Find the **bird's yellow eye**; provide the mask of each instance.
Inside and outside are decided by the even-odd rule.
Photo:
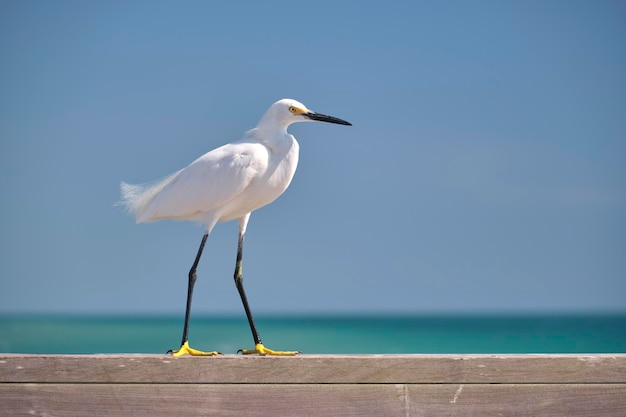
[[[296,107],[292,106],[290,106],[289,109],[290,112],[295,114],[296,112]]]

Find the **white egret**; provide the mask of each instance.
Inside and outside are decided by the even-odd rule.
[[[208,236],[217,222],[238,219],[239,233],[234,278],[251,330],[255,345],[254,350],[242,350],[242,354],[279,355],[296,355],[297,351],[274,351],[265,347],[258,334],[243,286],[242,259],[244,237],[251,212],[272,202],[287,189],[295,173],[299,156],[299,146],[294,136],[287,132],[288,126],[295,122],[318,121],[347,125],[352,125],[344,120],[311,111],[299,102],[291,99],[282,99],[273,104],[262,117],[255,128],[247,132],[242,139],[219,147],[205,154],[186,167],[155,183],[148,185],[132,185],[121,182],[121,202],[136,219],[137,223],[151,222],[165,219],[198,221],[205,225],[204,233],[194,261],[188,275],[188,287],[186,308],[181,347],[171,353],[176,356],[187,354],[205,356],[215,355],[219,352],[205,352],[190,348],[188,340],[188,332],[193,289],[197,278],[196,269]]]

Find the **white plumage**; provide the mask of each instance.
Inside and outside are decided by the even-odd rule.
[[[256,128],[248,131],[242,140],[221,146],[201,156],[185,168],[153,184],[147,185],[132,185],[121,182],[122,202],[135,217],[138,223],[150,222],[165,219],[198,221],[205,224],[208,233],[218,221],[226,221],[239,218],[273,201],[285,191],[290,183],[296,170],[299,154],[299,145],[295,138],[286,131],[289,124],[308,120],[304,117],[295,115],[289,111],[289,107],[306,108],[295,100],[284,99],[277,102],[267,111]]]
[[[256,344],[255,350],[243,353],[276,354],[292,354],[296,352],[277,352],[269,350],[262,345],[255,328],[243,288],[241,266],[243,239],[251,212],[272,202],[286,190],[295,174],[299,155],[299,145],[295,138],[286,131],[291,123],[310,121],[321,121],[346,125],[351,124],[343,120],[310,111],[303,104],[291,99],[283,99],[273,104],[262,117],[255,128],[247,132],[241,140],[221,146],[203,155],[184,168],[155,183],[146,185],[133,185],[121,182],[121,202],[139,223],[156,221],[165,219],[198,221],[205,224],[206,229],[194,263],[189,274],[188,300],[181,349],[173,352],[176,355],[188,354],[201,355],[206,353],[188,347],[187,338],[192,291],[196,278],[196,268],[207,237],[217,222],[237,219],[239,224],[239,238],[235,278]]]

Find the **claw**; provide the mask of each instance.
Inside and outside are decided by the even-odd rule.
[[[170,353],[174,356],[181,356],[185,355],[198,356],[216,356],[222,353],[215,351],[210,352],[206,352],[194,349],[190,347],[187,341],[177,350],[170,350],[166,353]]]
[[[294,356],[302,352],[297,351],[275,351],[265,347],[263,344],[256,344],[255,349],[253,350],[245,350],[241,349],[236,352],[245,355],[257,354],[263,356],[267,355],[276,356]]]

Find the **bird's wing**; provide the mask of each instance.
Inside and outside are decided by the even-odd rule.
[[[205,154],[171,177],[165,180],[167,184],[161,189],[156,191],[150,202],[141,213],[137,213],[138,221],[153,221],[163,219],[190,220],[197,220],[201,221],[209,214],[219,213],[220,208],[236,197],[246,189],[254,179],[262,175],[267,170],[269,154],[266,148],[258,143],[240,142],[222,146]]]

